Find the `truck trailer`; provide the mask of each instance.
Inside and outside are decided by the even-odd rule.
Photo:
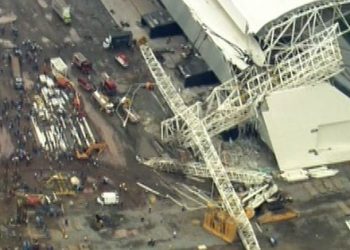
[[[57,73],[62,75],[66,77],[68,73],[68,67],[66,63],[59,57],[55,57],[57,58],[51,58],[50,61],[50,66],[53,74],[56,75]]]
[[[20,90],[24,88],[24,84],[23,82],[21,69],[19,57],[14,55],[11,55],[11,67],[13,79],[15,89]]]
[[[57,14],[63,21],[66,24],[70,24],[71,22],[71,13],[70,6],[64,1],[66,0],[52,0],[52,7],[53,9]]]
[[[73,58],[72,62],[81,72],[85,74],[89,74],[91,73],[93,69],[92,66],[92,62],[90,62],[81,52],[77,52],[73,54]]]

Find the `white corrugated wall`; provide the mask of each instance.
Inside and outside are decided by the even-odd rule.
[[[232,69],[230,64],[225,59],[221,51],[210,38],[206,33],[201,24],[196,21],[192,16],[190,11],[187,5],[181,0],[161,0],[161,1],[167,9],[170,14],[183,30],[189,40],[193,43],[195,47],[201,55],[208,65],[213,71],[221,82],[227,81],[232,78]]]

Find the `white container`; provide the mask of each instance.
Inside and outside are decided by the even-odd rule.
[[[309,179],[309,176],[307,171],[300,169],[301,170],[297,170],[285,171],[285,172],[281,174],[281,177],[288,182],[292,182],[301,181]]]
[[[309,175],[313,178],[325,178],[335,176],[337,173],[338,175],[339,170],[333,169],[322,169],[324,170],[314,171],[309,172]]]
[[[198,250],[207,250],[207,246],[203,244],[204,245],[198,245]]]
[[[119,194],[116,192],[104,192],[98,197],[97,198],[97,203],[101,205],[114,205],[119,203]]]
[[[68,72],[68,67],[60,57],[55,57],[57,58],[51,58],[50,61],[51,69],[56,72],[62,74],[63,76],[67,76]]]
[[[46,75],[41,74],[40,76],[39,74],[39,79],[41,83],[42,84],[46,84],[47,80]]]

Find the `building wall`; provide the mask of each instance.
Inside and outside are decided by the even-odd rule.
[[[166,8],[170,14],[183,30],[189,40],[193,43],[195,48],[196,48],[208,65],[213,71],[221,82],[227,81],[232,78],[233,73],[231,64],[227,62],[221,50],[220,50],[206,33],[201,24],[196,21],[192,15],[187,5],[183,1],[179,0],[160,0]]]
[[[268,111],[268,107],[266,102],[263,102],[260,107],[261,108],[257,118],[257,130],[259,134],[260,138],[269,148],[272,152],[274,151],[269,135],[268,130],[266,124],[264,120],[261,112],[265,112]]]

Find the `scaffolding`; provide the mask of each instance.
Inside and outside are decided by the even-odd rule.
[[[203,103],[198,102],[188,108],[192,112],[198,115],[206,129],[210,137],[214,136],[222,132],[238,125],[252,118],[256,112],[258,106],[266,95],[276,90],[294,87],[309,84],[314,84],[328,79],[338,73],[342,70],[342,58],[339,45],[337,39],[339,32],[338,23],[320,32],[290,49],[282,52],[276,56],[277,66],[264,68],[251,67],[248,72],[245,72],[215,88]],[[176,141],[182,146],[191,148],[196,151],[196,146],[193,142],[188,125],[179,114],[174,117],[163,121],[161,125],[161,135],[163,140],[167,142]]]
[[[141,45],[140,48],[142,54],[155,80],[157,86],[162,95],[175,115],[179,116],[187,126],[189,132],[202,157],[222,199],[224,206],[231,217],[233,217],[237,223],[240,239],[247,250],[258,250],[260,247],[252,227],[245,213],[240,200],[233,187],[230,179],[227,174],[224,166],[216,150],[213,145],[205,126],[197,115],[198,114],[193,113],[191,108],[188,108],[179,94],[176,90],[171,81],[160,64],[157,60],[151,48],[147,45]]]
[[[284,15],[283,18],[279,18],[265,26],[258,34],[259,43],[262,44],[266,58],[266,64],[274,64],[274,58],[276,54],[287,49],[295,47],[306,39],[313,37],[321,30],[327,29],[335,24],[339,24],[341,29],[338,34],[340,36],[346,33],[350,30],[350,24],[346,17],[349,13],[350,9],[349,8],[350,0],[335,0],[331,1],[320,1],[311,5],[307,5],[297,10]]]

